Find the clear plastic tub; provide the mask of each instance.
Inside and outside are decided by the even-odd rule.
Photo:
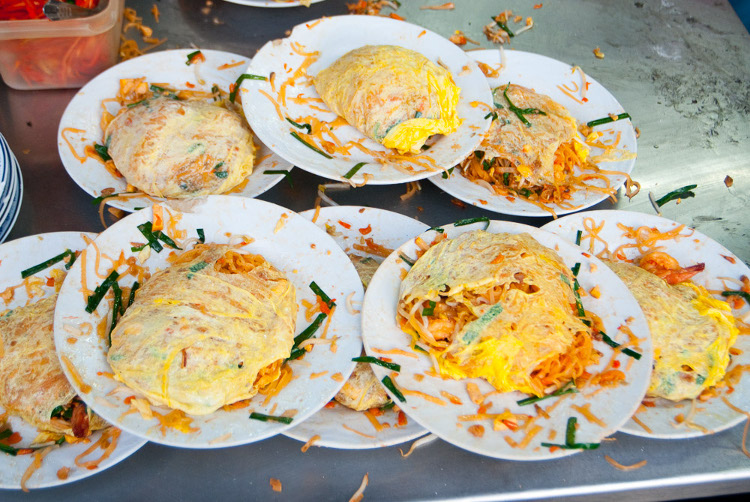
[[[124,0],[110,0],[102,12],[90,17],[63,21],[31,20],[0,21],[0,74],[7,85],[18,90],[65,88],[79,88],[92,78],[117,62]]]

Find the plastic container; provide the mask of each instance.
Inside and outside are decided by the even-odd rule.
[[[92,78],[117,62],[124,0],[110,0],[102,12],[90,17],[63,21],[31,20],[0,21],[0,74],[7,85],[20,90],[64,88],[79,88]]]

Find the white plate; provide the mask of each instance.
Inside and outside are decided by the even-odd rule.
[[[130,407],[122,402],[126,394],[107,395],[119,384],[100,372],[112,372],[106,359],[107,343],[96,335],[82,336],[72,345],[64,341],[69,335],[63,327],[88,322],[95,326],[111,310],[104,301],[92,315],[85,312],[85,300],[81,292],[81,270],[83,259],[78,259],[61,291],[55,316],[55,333],[59,355],[68,357],[85,383],[93,387],[90,393],[79,392],[82,399],[107,420],[137,435],[158,443],[191,448],[214,448],[250,443],[279,433],[292,425],[248,419],[249,411],[277,415],[296,408],[293,425],[300,423],[327,403],[344,383],[331,379],[338,372],[346,379],[356,364],[350,360],[361,353],[361,341],[357,331],[361,315],[349,313],[345,307],[335,309],[327,337],[339,337],[336,354],[323,346],[290,363],[296,378],[266,405],[262,405],[265,396],[253,397],[249,407],[228,412],[221,410],[209,415],[192,417],[192,426],[200,431],[188,434],[169,429],[164,435],[158,429],[156,419],[146,420],[137,413],[121,417]],[[231,235],[247,235],[255,240],[241,249],[263,255],[270,263],[283,272],[296,288],[298,304],[304,299],[315,302],[315,294],[307,287],[313,280],[341,306],[351,293],[354,301],[362,301],[363,289],[355,269],[346,255],[327,234],[294,212],[273,204],[253,199],[211,195],[192,204],[185,204],[181,213],[174,203],[164,208],[165,229],[172,218],[167,211],[180,218],[177,228],[187,230],[189,237],[197,237],[196,229],[204,228],[206,243],[228,243]],[[130,243],[145,241],[136,226],[152,219],[152,210],[147,208],[124,218],[104,231],[87,250],[87,286],[92,290],[103,280],[95,275],[94,245],[104,254],[115,257],[123,250],[126,257],[133,255]],[[169,248],[159,253],[152,252],[145,264],[152,272],[165,267]],[[308,326],[301,307],[297,319],[297,333]],[[100,273],[108,273],[109,260],[102,260]],[[311,373],[329,372],[311,380]],[[123,286],[129,285],[133,278],[120,280]],[[278,222],[283,219],[286,223],[275,232]],[[168,408],[151,406],[163,414]]]
[[[23,197],[23,180],[21,170],[16,158],[8,147],[7,152],[10,157],[9,175],[7,180],[6,191],[0,200],[0,243],[4,241],[10,233],[19,215]]]
[[[12,241],[0,246],[0,290],[22,283],[21,271],[57,255],[66,249],[79,250],[86,248],[83,235],[94,238],[96,234],[75,232],[58,232],[26,237]],[[30,489],[62,485],[100,472],[123,460],[145,444],[144,440],[123,432],[119,438],[117,446],[112,455],[101,463],[98,469],[90,470],[75,466],[74,458],[88,449],[91,443],[65,444],[49,453],[45,458],[39,470],[34,473],[27,484]],[[11,456],[0,452],[0,488],[19,489],[22,476],[33,460],[34,455]],[[38,430],[16,417],[9,417],[11,428],[25,439],[15,447],[26,447],[38,435]],[[8,303],[0,302],[1,310],[25,305],[28,299],[25,288],[17,288],[13,299]],[[37,274],[36,277],[48,277],[51,269],[64,269],[63,263],[59,263]],[[64,466],[71,469],[67,480],[62,480],[57,477],[57,471]],[[37,297],[34,302],[54,293],[54,287],[41,286],[45,295]],[[101,455],[102,450],[98,449],[83,460],[92,460]],[[100,437],[101,432],[95,432],[91,439],[92,443]],[[0,406],[0,414],[4,411]]]
[[[225,1],[241,5],[257,7],[276,8],[281,8],[301,6],[304,5],[298,0],[281,0],[277,1],[271,0],[225,0]],[[311,3],[316,3],[321,2],[324,0],[311,0]]]
[[[610,92],[587,74],[585,80],[591,84],[586,93],[587,102],[581,102],[581,74],[569,65],[542,55],[522,51],[505,50],[506,65],[500,72],[500,77],[487,79],[492,89],[509,82],[531,88],[537,92],[547,95],[566,108],[579,124],[604,117],[611,113],[623,113],[623,108]],[[466,179],[455,170],[448,179],[436,175],[429,180],[448,193],[468,203],[497,213],[524,216],[548,216],[552,214],[522,199],[497,195],[485,188]],[[598,127],[593,130],[605,133],[600,139],[608,145],[618,133],[622,136],[617,147],[635,154],[637,150],[635,131],[630,120],[621,120]],[[558,216],[590,207],[606,199],[609,195],[596,192],[588,193],[584,190],[577,190],[569,202],[578,207],[574,209],[563,209],[556,205],[549,205]],[[496,49],[468,52],[473,58],[495,68],[500,68],[501,54]],[[631,173],[636,159],[613,162],[603,162],[598,165],[602,169]],[[613,194],[623,184],[625,177],[621,175],[610,175]],[[591,148],[590,156],[603,153],[600,148]],[[605,187],[602,181],[590,183]]]
[[[346,181],[343,177],[352,167],[361,162],[367,163],[351,180],[357,183],[363,182],[365,173],[372,175],[371,184],[391,184],[421,179],[432,175],[437,170],[449,168],[467,156],[480,143],[482,134],[489,129],[490,121],[484,118],[487,106],[470,106],[471,102],[491,103],[491,94],[485,78],[475,63],[459,48],[444,38],[419,26],[384,17],[347,15],[320,19],[296,26],[288,38],[267,42],[255,56],[246,73],[266,76],[275,73],[275,92],[269,81],[245,80],[241,88],[243,107],[253,130],[275,152],[298,167],[327,178]],[[301,66],[305,58],[291,49],[298,43],[306,53],[318,51],[321,56],[307,68],[307,74],[313,76],[349,51],[365,45],[393,44],[415,50],[434,62],[441,61],[450,71],[461,92],[457,112],[463,122],[456,132],[446,136],[439,136],[434,145],[411,160],[400,155],[401,161],[394,157],[395,152],[367,138],[352,126],[342,126],[335,131],[342,142],[365,140],[361,143],[369,149],[382,153],[382,161],[353,147],[350,155],[335,154],[329,159],[311,150],[291,135],[297,128],[279,116],[274,105],[263,93],[275,97],[287,75]],[[328,123],[338,117],[322,103],[311,105],[296,104],[288,100],[286,109],[280,104],[281,113],[293,120],[311,115]],[[320,98],[310,79],[298,79],[286,89],[286,96]],[[426,163],[428,157],[434,161],[434,169],[419,168],[414,162]],[[394,164],[411,171],[404,172],[394,167],[384,167],[383,163]]]
[[[81,188],[94,197],[98,197],[105,188],[114,188],[116,193],[125,192],[127,184],[124,178],[114,178],[97,159],[87,158],[82,164],[73,154],[62,136],[63,130],[71,128],[85,131],[81,133],[69,132],[65,135],[70,140],[78,155],[83,155],[84,146],[102,142],[103,131],[100,126],[103,100],[113,98],[119,93],[119,79],[146,77],[149,83],[165,83],[180,89],[186,89],[186,81],[195,86],[194,90],[210,91],[214,84],[226,92],[241,74],[250,58],[226,52],[210,50],[201,50],[207,61],[189,66],[185,64],[191,49],[182,49],[156,52],[125,61],[107,70],[90,81],[77,93],[68,105],[61,119],[57,137],[59,155],[68,174]],[[281,180],[285,175],[264,175],[263,170],[291,170],[292,166],[276,155],[256,138],[257,158],[263,160],[255,166],[243,190],[232,195],[252,198],[268,190]],[[110,205],[131,212],[140,207],[150,206],[152,202],[146,196],[125,200],[107,201]],[[230,69],[219,70],[220,65],[245,62]],[[115,112],[120,106],[116,102],[107,104],[109,112]],[[205,85],[198,84],[198,76],[205,81]],[[166,199],[151,197],[161,202]]]
[[[304,442],[316,435],[321,436],[314,445],[344,449],[360,449],[384,447],[402,443],[420,437],[428,432],[411,420],[405,427],[395,427],[398,414],[390,410],[377,419],[382,423],[387,423],[391,426],[377,432],[362,411],[358,412],[337,403],[334,408],[324,408],[301,424],[284,432],[285,435]],[[394,249],[406,241],[424,232],[428,226],[416,220],[398,213],[375,208],[355,206],[336,206],[321,208],[316,224],[324,230],[328,224],[339,234],[332,235],[340,247],[346,251],[362,256],[366,254],[350,247],[354,243],[359,243],[361,237],[372,237],[375,243]],[[312,219],[315,211],[311,209],[300,214],[305,218]],[[371,231],[364,235],[358,230],[370,227]],[[372,437],[366,437],[349,429],[361,432]],[[348,229],[339,222],[351,225]],[[382,257],[372,256],[380,261]]]
[[[578,417],[577,442],[597,442],[619,429],[638,407],[647,389],[653,356],[650,337],[645,337],[640,345],[641,359],[633,362],[624,384],[602,390],[588,388],[579,393],[544,400],[539,405],[547,408],[557,400],[562,400],[549,414],[550,419],[537,418],[536,424],[543,427],[526,449],[512,448],[506,440],[507,436],[519,443],[524,436],[523,431],[493,431],[492,420],[460,422],[459,416],[476,414],[478,407],[472,403],[466,390],[466,382],[475,382],[484,395],[495,389],[483,379],[445,380],[424,374],[433,367],[430,358],[421,352],[418,361],[405,356],[392,356],[393,361],[401,365],[401,371],[397,377],[397,384],[406,389],[419,391],[443,400],[445,405],[436,404],[416,396],[407,396],[404,404],[391,395],[404,412],[431,432],[459,447],[490,457],[518,460],[539,460],[572,455],[579,450],[558,450],[554,452],[541,446],[541,442],[564,443],[566,424],[569,417]],[[645,318],[631,294],[612,272],[595,258],[587,258],[580,249],[555,235],[530,226],[493,220],[488,227],[489,232],[528,233],[543,245],[555,249],[569,267],[578,262],[582,263],[578,277],[581,287],[588,291],[598,285],[602,295],[598,300],[589,295],[582,298],[585,308],[599,315],[608,334],[617,340],[623,339],[617,328],[630,317],[634,318],[627,324],[634,332],[647,332]],[[402,271],[409,267],[399,257],[400,253],[412,258],[416,256],[417,245],[411,239],[393,253],[378,269],[366,293],[362,319],[364,346],[369,355],[374,355],[373,348],[388,350],[396,348],[411,352],[411,337],[402,331],[396,323],[396,310]],[[518,406],[516,402],[528,396],[518,392],[494,394],[486,399],[493,404],[486,413],[500,413],[507,408],[513,413],[534,414],[533,406]],[[590,402],[591,412],[607,425],[601,427],[588,422],[570,405],[583,405]],[[589,368],[591,374],[605,367],[614,350],[603,342],[595,342],[596,349],[602,353],[600,364]],[[456,227],[449,225],[442,227],[450,239],[468,231],[483,228],[482,223]],[[484,437],[478,438],[469,433],[468,428],[476,423],[485,427]],[[440,392],[445,391],[457,397],[464,404],[452,405]],[[430,230],[421,237],[426,242],[431,242],[438,233]],[[373,366],[375,372],[380,379],[390,373],[384,368]],[[626,365],[628,357],[620,354],[619,359]],[[550,441],[549,432],[556,431],[556,437]],[[425,375],[420,382],[414,376],[418,374]],[[589,263],[598,264],[592,273]]]
[[[652,432],[646,431],[633,420],[628,421],[621,430],[630,434],[647,437],[670,439],[696,437],[724,430],[742,422],[746,417],[729,408],[718,396],[705,402],[698,402],[698,408],[704,408],[696,413],[693,422],[707,429],[703,431],[676,424],[674,417],[679,414],[687,416],[690,409],[690,400],[675,402],[657,398],[655,407],[646,407],[636,417],[650,428]],[[677,240],[659,241],[659,247],[678,260],[683,267],[705,262],[705,269],[690,280],[710,290],[738,289],[736,285],[722,281],[719,277],[739,278],[744,275],[750,277],[750,269],[731,252],[710,238],[686,226],[679,234],[683,236]],[[594,211],[572,215],[550,222],[542,228],[557,234],[570,241],[575,242],[577,230],[583,230],[582,247],[588,250],[590,240],[586,238],[587,232],[584,227],[584,221],[604,225],[598,235],[607,242],[612,251],[621,244],[632,243],[617,225],[621,224],[636,228],[642,226],[656,228],[662,232],[675,229],[679,223],[654,215],[618,210]],[[729,394],[725,390],[720,393],[738,408],[747,409],[750,402],[750,378],[743,376],[733,393]],[[750,364],[750,337],[739,335],[734,346],[743,352],[739,356],[733,356],[729,368]],[[733,311],[734,316],[748,322],[750,308],[746,304],[742,309]],[[628,259],[636,258],[641,254],[632,248],[624,251]],[[604,249],[602,242],[597,242],[592,252],[599,253]]]

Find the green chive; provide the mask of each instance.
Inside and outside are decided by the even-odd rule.
[[[403,254],[401,253],[399,253],[399,255],[400,259],[401,259],[409,265],[412,266],[414,265],[414,262],[412,261]]]
[[[145,99],[132,103],[126,105],[127,108],[132,108],[138,105],[147,101],[148,100]]]
[[[388,389],[402,402],[406,402],[406,400],[402,393],[398,390],[394,384],[389,376],[385,376],[382,380],[383,385]]]
[[[553,444],[544,442],[540,444],[544,447],[555,447],[563,449],[578,449],[591,450],[596,449],[601,445],[598,443],[576,443],[575,438],[577,418],[575,417],[570,417],[567,422],[565,444]]]
[[[444,233],[444,229],[440,227],[431,227],[426,231],[434,231],[440,233]]]
[[[454,227],[469,225],[475,223],[481,222],[485,222],[486,224],[483,230],[487,230],[490,225],[490,219],[487,217],[478,217],[476,218],[471,218],[459,220],[454,223]]]
[[[112,310],[112,315],[108,337],[108,342],[111,347],[111,334],[115,327],[117,320],[117,316],[121,308],[122,302],[122,291],[117,282],[114,282],[112,285],[114,296],[114,300]]]
[[[133,303],[135,298],[135,294],[138,289],[140,285],[138,281],[135,281],[131,289],[129,294],[128,305],[126,306],[130,307]]]
[[[189,66],[190,65],[192,64],[192,59],[196,57],[197,55],[201,54],[201,50],[197,50],[187,55],[187,60],[185,64]]]
[[[483,168],[485,171],[489,171],[491,168],[492,167],[492,163],[491,162],[487,160],[483,160],[482,163]]]
[[[415,344],[411,347],[415,350],[425,353],[429,354],[429,351],[426,350],[420,346],[416,344]]]
[[[335,303],[313,280],[309,286],[312,291],[327,305],[329,309],[337,305]]]
[[[295,188],[289,171],[283,170],[265,170],[264,169],[263,174],[272,175],[283,175],[290,186],[291,188]]]
[[[106,162],[107,161],[111,160],[111,156],[109,155],[107,146],[94,143],[94,149],[101,159]]]
[[[252,412],[248,418],[265,422],[269,421],[273,421],[285,424],[291,424],[293,420],[293,417],[288,417],[268,415]]]
[[[104,195],[97,197],[91,201],[92,205],[99,205],[104,199],[117,196],[121,194],[115,193]]]
[[[432,301],[428,301],[429,306],[424,308],[422,314],[423,317],[432,316],[434,315],[434,311],[436,304],[436,302]]]
[[[13,433],[11,429],[7,429],[5,430],[0,432],[0,440],[6,439],[6,438],[10,437]],[[59,406],[55,409],[57,410],[57,408],[61,408],[63,407]],[[52,417],[54,417],[54,412],[53,410]]]
[[[307,130],[306,134],[310,134],[312,133],[312,129],[310,124],[304,123],[302,124],[298,123],[287,117],[286,116],[286,120],[290,123],[296,127],[300,129],[305,129]]]
[[[695,196],[695,193],[691,191],[697,187],[696,183],[682,187],[667,194],[656,201],[656,205],[660,207],[671,200],[680,199],[690,198]]]
[[[139,252],[149,245],[147,244],[142,244],[144,245],[136,246],[131,246],[131,252]]]
[[[526,188],[523,188],[517,192],[524,197],[528,198],[532,194],[531,190],[530,190]]]
[[[268,77],[250,74],[242,74],[236,79],[234,89],[230,92],[229,99],[230,102],[234,102],[238,91],[242,82],[247,79],[252,80],[261,80],[266,81]]]
[[[380,410],[383,411],[387,411],[391,409],[395,406],[395,402],[391,400],[391,401],[384,405],[380,407]]]
[[[750,303],[750,294],[744,291],[735,291],[731,290],[729,291],[725,291],[721,292],[721,295],[725,297],[734,296],[739,296],[745,300],[746,302]]]
[[[580,246],[582,237],[582,231],[580,230],[578,230],[576,234],[576,238],[575,243],[576,245]]]
[[[320,313],[307,328],[294,338],[294,347],[297,348],[299,344],[308,339],[312,337],[326,318],[328,316],[324,313]]]
[[[613,348],[617,348],[622,345],[618,343],[611,338],[604,332],[600,332],[601,335],[604,342]],[[643,355],[628,348],[626,348],[621,350],[622,353],[631,357],[639,361]]]
[[[168,236],[161,231],[158,231],[153,233],[153,234],[156,238],[160,240],[170,247],[174,249],[181,250],[181,248],[177,246],[177,244]]]
[[[485,152],[480,150],[477,150],[473,152],[475,156],[478,160],[482,160],[485,154]]]
[[[198,228],[197,231],[198,236],[201,243],[205,243],[205,236],[204,231],[202,228]]]
[[[1,451],[12,456],[16,456],[19,450],[15,448],[4,444],[0,442],[0,451]]]
[[[616,120],[609,116],[587,122],[587,127],[593,127],[604,124],[614,122],[618,120],[627,119],[631,118],[628,113],[622,113],[617,116]]]
[[[504,174],[503,172],[503,183],[505,186],[509,186],[510,182],[510,174],[509,172],[505,172]]]
[[[578,393],[578,389],[575,387],[575,383],[572,380],[562,387],[554,392],[544,396],[538,397],[535,396],[522,399],[516,402],[520,406],[533,404],[546,399],[572,393]]]
[[[286,359],[289,360],[295,360],[301,357],[307,352],[305,349],[295,348],[290,352],[290,356]]]
[[[117,271],[113,270],[102,283],[102,284],[96,287],[94,293],[88,297],[85,311],[92,314],[114,282],[115,284],[119,275]]]
[[[577,262],[572,268],[571,270],[573,274],[574,277],[577,277],[580,271],[581,263],[579,262]]]
[[[506,24],[493,18],[490,19],[493,19],[500,28],[507,33],[510,38],[512,38],[516,35],[510,30]]]
[[[455,168],[455,166],[453,166],[446,171],[442,173],[442,178],[444,179],[448,179],[452,173]]]
[[[566,446],[570,446],[575,444],[575,439],[577,419],[576,417],[570,417],[567,422],[566,431],[565,442]]]
[[[367,356],[362,357],[357,357],[352,359],[352,361],[357,362],[362,362],[366,363],[375,364],[400,373],[401,366],[399,364],[387,362],[375,357]]]
[[[66,442],[65,436],[62,436],[56,441],[55,442],[56,445],[60,445]]]
[[[66,249],[64,252],[49,259],[39,264],[24,270],[21,273],[21,277],[25,279],[26,278],[48,268],[53,265],[65,259],[65,257],[70,256],[72,257],[68,264],[64,268],[69,269],[72,264],[75,260],[75,253],[69,249]]]
[[[301,137],[294,131],[293,130],[290,134],[296,139],[312,150],[315,151],[326,158],[330,159],[334,158],[333,157],[314,146],[310,144]]]
[[[359,163],[358,163],[349,170],[343,177],[347,179],[351,179],[363,166],[367,164],[366,162],[361,162]]]
[[[158,253],[164,248],[158,241],[158,237],[152,232],[152,223],[149,221],[137,226],[138,229],[147,240],[149,245],[152,249]]]

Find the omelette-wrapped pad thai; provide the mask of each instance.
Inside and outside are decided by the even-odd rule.
[[[647,320],[655,348],[654,367],[647,396],[660,397],[674,401],[696,398],[706,389],[717,384],[724,376],[730,360],[729,350],[739,334],[728,303],[713,298],[703,287],[687,282],[672,284],[639,266],[621,262],[608,262],[609,266],[627,286],[638,302]]]
[[[557,253],[541,245],[527,234],[495,234],[482,231],[472,231],[434,245],[419,258],[402,282],[398,307],[398,322],[401,327],[435,356],[442,375],[455,379],[477,377],[484,378],[500,391],[519,391],[540,396],[583,375],[587,365],[597,362],[599,355],[592,345],[592,329],[577,316],[572,274]]]
[[[380,46],[365,46],[347,53],[317,75],[314,80],[315,87],[321,97],[332,110],[365,135],[389,148],[393,148],[402,153],[419,153],[427,138],[435,134],[449,134],[455,131],[461,123],[456,111],[460,92],[448,70],[436,64],[417,52],[397,46],[384,45]]]
[[[285,276],[259,255],[242,254],[225,245],[199,245],[177,257],[171,266],[154,274],[137,293],[135,300],[119,321],[112,333],[108,360],[117,378],[130,387],[146,395],[150,401],[197,415],[209,414],[224,405],[250,398],[279,377],[284,360],[289,356],[293,343],[297,310],[295,289]]]
[[[9,414],[17,415],[30,424],[44,432],[86,438],[92,431],[108,426],[99,416],[94,414],[76,397],[76,393],[65,376],[56,353],[53,332],[53,318],[57,298],[57,294],[27,306],[16,308],[0,317],[0,404]]]

